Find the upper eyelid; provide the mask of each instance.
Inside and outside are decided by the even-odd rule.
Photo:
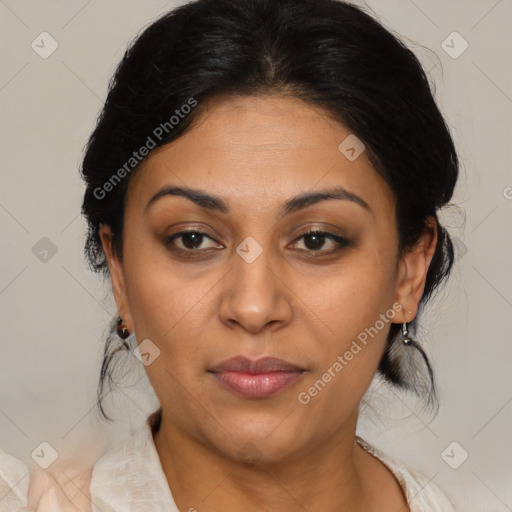
[[[325,228],[319,228],[311,227],[306,229],[306,230],[295,236],[300,237],[309,234],[316,233],[325,234],[329,234],[343,238],[343,235],[338,235],[332,232]],[[210,234],[205,231],[198,229],[191,228],[189,229],[184,229],[176,232],[168,237],[171,237],[183,234],[192,233],[196,233],[204,235],[209,238],[214,239]]]
[[[184,229],[165,237],[165,240],[169,240],[169,241],[180,238],[180,236],[185,235],[191,233],[196,233],[204,236],[215,242],[221,244],[215,238],[206,232],[198,229]]]

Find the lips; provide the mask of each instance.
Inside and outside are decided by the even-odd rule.
[[[283,360],[271,357],[265,357],[255,361],[239,356],[223,362],[209,371],[218,382],[224,387],[246,398],[265,398],[274,395],[290,385],[300,377],[306,371],[298,367]]]

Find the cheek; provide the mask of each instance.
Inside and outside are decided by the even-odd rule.
[[[204,279],[197,279],[191,280],[185,275],[173,267],[171,260],[160,253],[156,256],[150,250],[134,247],[126,253],[125,267],[126,273],[126,289],[127,297],[134,324],[137,340],[148,338],[163,346],[169,345],[169,341],[176,337],[185,330],[192,332],[200,328],[203,321],[210,317],[206,310],[208,299],[208,292],[215,284],[214,276],[205,275]]]
[[[330,339],[334,340],[337,349],[342,349],[344,345],[352,339],[356,339],[361,332],[370,327],[392,306],[395,291],[392,266],[392,262],[384,261],[380,256],[371,253],[366,255],[360,252],[328,275],[307,277],[298,278],[296,284],[298,292],[304,300],[311,315],[321,320]]]
[[[330,407],[336,411],[334,415],[338,420],[359,402],[374,376],[385,347],[391,323],[396,321],[396,312],[393,308],[394,288],[393,259],[371,250],[364,254],[360,253],[349,263],[327,279],[321,280],[307,280],[303,281],[304,293],[307,293],[309,310],[322,320],[327,335],[312,337],[315,341],[316,364],[313,371],[302,388],[304,401],[310,401],[311,407],[326,412]]]
[[[301,388],[297,397],[298,402],[306,407],[306,422],[318,417],[326,418],[323,427],[327,432],[335,429],[354,412],[375,375],[385,347],[391,323],[395,321],[396,312],[392,306],[393,298],[385,279],[379,278],[378,274],[367,273],[365,278],[356,279],[355,273],[343,283],[330,289],[328,297],[323,297],[328,306],[322,310],[323,318],[330,331],[329,336],[315,338],[316,347],[311,347],[315,352],[316,364]]]

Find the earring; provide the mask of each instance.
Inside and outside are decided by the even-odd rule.
[[[402,324],[402,340],[405,345],[410,345],[414,343],[414,341],[410,338],[408,334],[407,323],[405,320],[405,313],[404,316],[404,320]],[[409,311],[410,314],[412,314],[412,311]]]
[[[117,335],[123,340],[129,337],[130,333],[123,321],[121,317],[118,317],[117,324]]]
[[[402,340],[405,345],[409,345],[412,343],[412,339],[408,336],[407,322],[404,321],[402,325]]]

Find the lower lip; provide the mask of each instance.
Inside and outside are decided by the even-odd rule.
[[[247,398],[265,398],[273,395],[290,385],[300,377],[303,372],[299,371],[280,371],[265,373],[255,374],[231,371],[224,371],[222,372],[213,372],[214,377],[225,387]]]

